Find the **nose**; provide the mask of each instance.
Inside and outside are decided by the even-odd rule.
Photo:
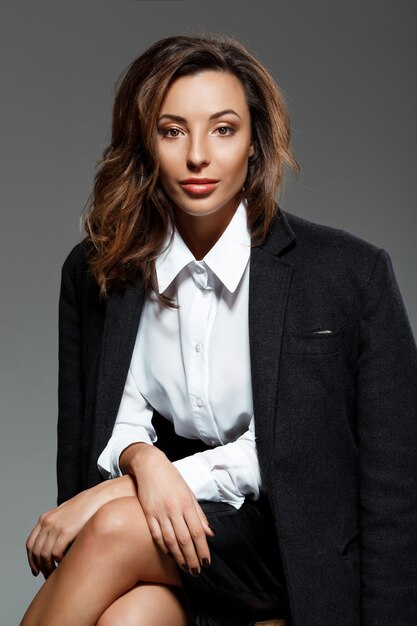
[[[209,149],[208,144],[206,139],[203,135],[203,133],[198,133],[189,136],[189,147],[187,157],[187,164],[190,169],[199,169],[204,166],[208,165],[210,162]]]

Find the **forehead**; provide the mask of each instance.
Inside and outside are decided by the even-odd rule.
[[[224,71],[206,70],[193,75],[180,77],[170,86],[161,104],[160,113],[177,113],[185,117],[190,116],[208,115],[221,110],[232,108],[241,115],[249,114],[246,98],[243,86],[238,78],[232,74]]]

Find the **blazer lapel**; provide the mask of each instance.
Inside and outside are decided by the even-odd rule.
[[[129,285],[121,292],[111,292],[107,304],[100,358],[99,363],[96,401],[93,428],[93,445],[90,451],[89,476],[89,484],[96,484],[98,470],[96,464],[96,460],[110,438],[118,409],[129,367],[145,298],[143,287],[139,285]]]
[[[281,346],[286,307],[293,270],[292,264],[279,257],[290,245],[294,241],[295,236],[284,214],[280,210],[263,245],[251,250],[249,290],[249,334],[251,366],[253,405],[257,443],[261,471],[264,476],[268,474],[274,443],[274,421],[276,412]]]

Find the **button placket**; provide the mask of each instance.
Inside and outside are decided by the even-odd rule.
[[[206,394],[206,382],[208,373],[207,350],[210,310],[215,304],[215,292],[210,284],[208,273],[206,268],[196,264],[192,273],[194,282],[197,287],[190,312],[189,321],[189,343],[190,349],[188,391],[196,427],[201,437],[207,442],[212,443],[213,435],[216,431],[212,424],[212,417]]]

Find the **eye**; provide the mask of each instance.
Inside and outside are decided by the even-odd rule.
[[[218,133],[221,134],[219,135],[226,136],[235,132],[233,127],[228,126],[222,126],[215,129],[220,132]],[[227,131],[225,132],[221,132],[219,131]]]
[[[180,133],[180,129],[173,127],[169,127],[171,128],[165,128],[159,129],[160,134],[165,137],[170,138],[174,138],[178,137]],[[170,133],[174,133],[175,134],[170,134]]]

